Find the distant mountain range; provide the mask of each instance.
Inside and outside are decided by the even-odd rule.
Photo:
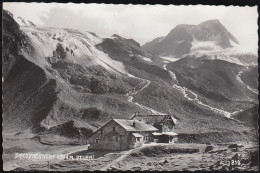
[[[3,10],[3,56],[2,60],[3,100],[3,132],[20,132],[29,131],[35,135],[55,133],[67,137],[74,135],[79,136],[78,129],[82,130],[87,135],[112,118],[129,118],[136,112],[143,114],[171,114],[178,120],[177,133],[209,133],[222,135],[222,131],[229,134],[230,141],[239,139],[246,140],[252,137],[254,128],[249,122],[253,123],[257,115],[254,108],[258,106],[257,93],[257,56],[246,54],[234,56],[230,54],[216,54],[216,48],[225,50],[239,43],[225,28],[219,21],[215,20],[203,22],[199,25],[180,25],[175,28],[165,37],[156,39],[141,47],[139,43],[132,39],[127,39],[115,34],[110,37],[106,37],[95,33],[76,31],[78,30],[46,27],[38,27],[24,19],[13,18],[11,13]],[[73,128],[73,134],[63,134],[65,128]],[[213,49],[203,53],[204,46],[213,46]],[[162,56],[171,56],[168,60],[162,58]],[[196,49],[201,54],[192,54]],[[78,127],[75,122],[81,122]],[[209,52],[214,51],[214,56]]]

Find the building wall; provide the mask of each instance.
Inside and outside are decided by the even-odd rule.
[[[90,144],[90,149],[96,149],[115,150],[124,150],[129,148],[128,144],[129,140],[129,136],[128,132],[114,121],[112,120],[104,126],[102,127],[93,134],[87,141],[88,144]],[[115,129],[115,131],[113,131],[113,126]],[[103,131],[103,133],[100,132]],[[98,139],[98,144],[97,142]]]
[[[143,137],[139,139],[141,140],[137,140],[136,137],[134,137],[129,131],[129,148],[135,148],[139,147],[143,144],[145,143],[154,142],[154,136],[151,134],[154,133],[150,131],[148,132],[135,132],[141,134]]]
[[[172,120],[167,120],[163,125],[162,131],[165,132],[173,132],[174,130],[174,122],[173,124]]]
[[[135,148],[139,147],[144,143],[143,138],[140,138],[138,141],[137,138],[132,135],[131,132],[127,132],[129,133],[128,136],[128,140],[129,142],[128,143],[129,149]]]
[[[147,143],[155,141],[154,140],[154,136],[151,134],[154,132],[140,132],[141,135],[144,136],[143,141],[143,143]]]
[[[153,125],[158,129],[159,132],[174,132],[174,126],[172,122],[168,121],[167,120],[164,124],[157,125]]]

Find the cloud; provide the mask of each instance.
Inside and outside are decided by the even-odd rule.
[[[11,12],[16,15],[24,18],[28,20],[30,20],[34,23],[38,25],[43,25],[43,23],[40,19],[39,16],[41,16],[46,15],[48,11],[52,8],[54,4],[40,3],[18,3],[7,2],[3,3],[3,9],[5,9]]]
[[[215,19],[219,19],[223,24],[238,40],[243,46],[252,47],[257,47],[258,36],[257,33],[258,26],[257,25],[257,7],[213,6],[204,6],[200,5],[194,6],[177,6],[171,5],[167,6],[161,5],[129,5],[97,4],[74,4],[72,3],[66,4],[48,3],[4,3],[4,9],[10,10],[11,12],[16,13],[20,16],[31,20],[35,23],[44,26],[61,27],[77,29],[83,31],[90,31],[109,36],[115,34],[117,34],[127,38],[132,38],[142,44],[151,40],[159,36],[163,36],[167,35],[169,31],[179,24],[198,24],[206,20]]]

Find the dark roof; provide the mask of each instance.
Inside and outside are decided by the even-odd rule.
[[[157,131],[158,129],[153,126],[142,121],[134,120],[118,119],[112,119],[121,126],[127,131]],[[134,122],[135,124],[133,127]]]
[[[135,120],[133,119],[140,120],[138,119],[145,121],[143,122],[148,123],[154,125],[158,125],[164,122],[165,120],[170,118],[173,122],[175,126],[177,123],[177,121],[173,116],[169,115],[135,115],[131,117],[131,120]]]

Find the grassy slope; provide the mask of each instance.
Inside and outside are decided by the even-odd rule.
[[[167,68],[175,73],[180,85],[185,87],[197,93],[203,97],[200,99],[204,100],[215,107],[223,108],[227,110],[235,111],[237,108],[242,106],[251,99],[255,99],[255,95],[251,92],[241,83],[236,79],[237,73],[245,68],[239,65],[220,60],[210,60],[200,59],[184,58],[168,65],[167,64]]]
[[[247,85],[248,85],[252,88],[256,90],[257,90],[258,86],[257,84],[258,80],[257,81],[258,77],[258,66],[249,66],[249,70],[247,70],[243,73],[241,74],[241,78],[243,82]]]
[[[135,96],[134,100],[140,103],[153,108],[159,111],[172,114],[179,120],[179,124],[175,127],[177,132],[187,134],[193,133],[193,134],[200,133],[203,138],[201,139],[211,138],[208,136],[212,136],[212,141],[216,141],[221,137],[224,141],[241,139],[248,140],[248,136],[244,134],[249,132],[251,124],[245,124],[236,120],[229,119],[203,108],[195,102],[187,100],[180,92],[172,88],[172,84],[168,82],[164,82],[154,78],[151,84],[144,90],[140,94]],[[231,100],[242,99],[246,99],[240,89],[241,89],[250,97],[250,92],[246,91],[245,87],[236,80],[236,76],[239,71],[243,69],[243,67],[221,61],[201,61],[190,59],[183,59],[170,64],[166,67],[173,71],[176,75],[180,84],[181,85],[186,87],[204,97],[200,97],[212,105],[220,108],[234,111],[242,109],[243,110],[253,106],[254,104],[246,100],[236,102]],[[251,113],[255,114],[258,112],[251,111]],[[186,140],[188,140],[189,136],[185,136]],[[196,138],[200,138],[198,134]],[[243,116],[247,116],[244,113]]]

